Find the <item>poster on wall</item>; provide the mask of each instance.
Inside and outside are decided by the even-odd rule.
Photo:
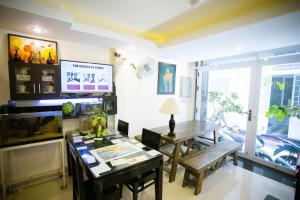
[[[18,35],[8,34],[9,54],[9,60],[12,62],[35,63],[33,64],[58,64],[57,51],[57,42],[32,38]]]
[[[175,94],[176,69],[176,65],[167,63],[159,62],[158,77],[158,83],[157,90],[157,94]]]
[[[93,63],[64,60],[60,60],[61,72],[61,88],[62,92],[67,93],[87,93],[108,92],[113,92],[112,83],[112,66],[110,65]]]

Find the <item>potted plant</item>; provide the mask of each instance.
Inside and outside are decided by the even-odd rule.
[[[95,115],[92,119],[92,125],[94,129],[94,133],[96,134],[96,137],[102,137],[106,136],[107,128],[107,114],[105,112],[101,112],[100,114]]]

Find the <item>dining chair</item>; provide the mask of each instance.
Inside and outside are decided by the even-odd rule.
[[[121,120],[119,118],[118,123],[117,130],[121,133],[127,136],[128,138],[128,135],[129,123]]]
[[[84,181],[84,171],[82,167],[83,163],[77,155],[73,146],[69,144],[69,150],[71,155],[71,159],[70,161],[72,172],[73,192],[73,200],[96,200],[95,193],[93,189],[93,185],[92,181],[88,180]],[[122,189],[122,185],[120,185],[120,187],[115,186],[104,189],[103,194],[104,199],[107,200],[117,200],[121,199]]]
[[[138,198],[138,193],[142,191],[155,183],[156,178],[157,178],[155,170],[151,170],[138,176],[130,180],[126,185],[130,191],[131,190],[133,193],[133,200],[137,200]],[[142,143],[147,146],[153,148],[151,149],[159,150],[161,137],[160,138],[160,134],[157,133],[143,128],[142,133]]]

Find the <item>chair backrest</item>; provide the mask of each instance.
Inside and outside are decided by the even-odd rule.
[[[81,200],[85,200],[86,199],[86,195],[85,191],[84,182],[83,169],[80,163],[79,157],[77,155],[73,146],[69,144],[69,149],[71,156],[72,177],[73,183],[73,199]]]
[[[122,133],[128,136],[129,123],[121,120],[118,120],[118,125],[117,130]]]
[[[157,133],[143,128],[142,133],[142,143],[156,150],[159,150],[161,138],[160,134]]]

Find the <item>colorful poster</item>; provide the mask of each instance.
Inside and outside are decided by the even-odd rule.
[[[8,34],[9,40],[9,60],[12,62],[34,63],[37,64],[58,64],[57,53],[57,44],[55,41],[51,41],[32,38],[21,36]]]
[[[172,64],[159,62],[158,77],[158,83],[157,90],[157,94],[175,94],[176,73],[176,65]]]
[[[83,93],[108,92],[113,92],[112,83],[112,66],[110,65],[91,63],[73,61],[61,60],[60,65],[61,63],[61,88],[62,92],[69,93],[75,93],[79,92]]]

